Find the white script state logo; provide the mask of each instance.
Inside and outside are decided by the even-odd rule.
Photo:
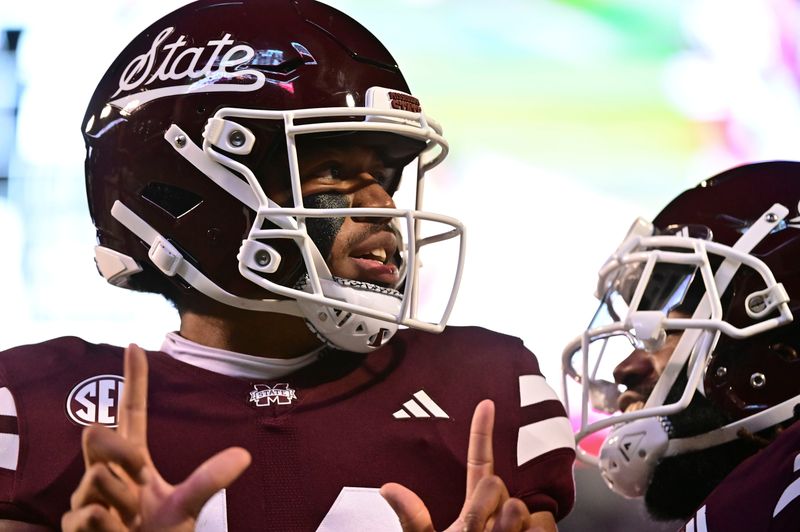
[[[129,93],[108,103],[128,112],[144,103],[155,99],[198,91],[205,92],[246,92],[258,90],[265,84],[265,75],[256,69],[241,69],[254,58],[256,52],[252,47],[244,44],[235,45],[230,33],[225,33],[221,39],[209,40],[204,46],[184,48],[188,41],[184,35],[179,35],[172,43],[164,43],[176,28],[168,27],[160,32],[153,41],[150,50],[134,58],[124,69],[119,80],[118,89],[110,98],[115,98],[121,93]],[[164,82],[174,81],[173,85],[147,88],[155,81]],[[186,80],[196,80],[190,84]]]
[[[91,377],[74,386],[66,399],[66,410],[70,418],[78,424],[85,425],[99,424],[109,427],[116,427],[118,423],[119,402],[121,397],[124,385],[124,380],[122,376],[106,374]]]
[[[290,388],[288,383],[279,383],[272,386],[264,384],[254,384],[254,390],[250,392],[250,397],[249,402],[255,403],[259,407],[267,406],[273,403],[280,405],[290,405],[293,401],[297,399],[295,390]]]

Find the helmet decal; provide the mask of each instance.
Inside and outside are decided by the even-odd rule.
[[[149,50],[130,61],[120,76],[118,87],[112,98],[123,92],[127,95],[111,100],[110,104],[126,110],[156,99],[196,91],[233,92],[256,91],[266,83],[264,74],[254,69],[244,69],[238,68],[249,63],[255,55],[255,50],[250,46],[243,44],[235,45],[230,33],[226,33],[221,39],[209,40],[205,46],[184,48],[187,43],[186,35],[180,35],[171,42],[165,42],[175,30],[174,26],[163,29],[155,38]],[[132,93],[138,89],[145,89],[155,81],[177,83]],[[202,59],[208,50],[212,51],[206,60]],[[188,80],[198,80],[189,85]]]

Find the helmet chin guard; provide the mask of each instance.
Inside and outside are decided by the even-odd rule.
[[[394,335],[398,328],[398,324],[344,310],[331,305],[298,298],[298,305],[305,317],[307,325],[324,343],[336,349],[354,352],[369,352],[382,346]],[[382,288],[376,285],[334,277],[332,280],[321,280],[323,291],[328,298],[361,306],[365,306],[394,315],[399,314],[402,303],[401,294],[395,290]],[[297,286],[301,289],[310,292],[311,288],[307,276]]]
[[[668,446],[668,435],[660,418],[650,417],[615,426],[608,435],[601,446],[598,463],[602,477],[610,489],[628,498],[633,498],[643,496],[649,484],[656,466],[664,456]]]

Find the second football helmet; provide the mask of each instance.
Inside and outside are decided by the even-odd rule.
[[[738,167],[720,174],[679,195],[650,223],[640,218],[600,271],[596,295],[602,304],[588,328],[565,348],[563,358],[565,395],[570,379],[581,384],[581,424],[577,440],[611,426],[597,458],[580,452],[582,460],[599,465],[604,479],[614,491],[629,497],[644,495],[655,467],[665,457],[713,447],[737,439],[742,429],[754,434],[792,418],[800,397],[800,333],[793,321],[800,308],[800,162],[766,162]],[[619,413],[618,397],[626,390],[610,376],[620,362],[635,349],[671,354],[643,404]],[[686,410],[696,393],[702,394],[725,421],[700,433],[675,435],[670,417]],[[616,415],[593,421],[593,410]]]

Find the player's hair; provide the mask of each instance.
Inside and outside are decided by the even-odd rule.
[[[181,315],[192,306],[188,303],[194,298],[187,297],[187,293],[194,290],[190,287],[181,287],[174,281],[168,278],[151,264],[141,264],[142,271],[131,276],[128,280],[126,287],[134,291],[159,294],[172,304]]]

